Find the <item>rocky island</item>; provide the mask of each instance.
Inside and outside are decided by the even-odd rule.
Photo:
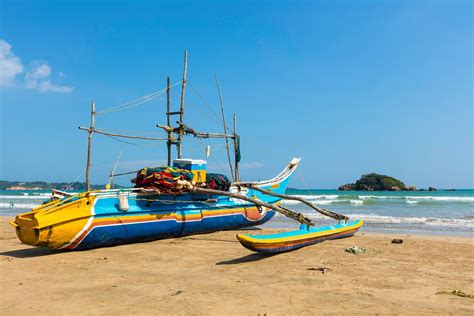
[[[342,191],[417,191],[416,187],[412,186],[407,186],[401,181],[395,178],[388,176],[374,173],[370,173],[362,176],[361,178],[354,183],[345,184],[340,186],[338,189]]]

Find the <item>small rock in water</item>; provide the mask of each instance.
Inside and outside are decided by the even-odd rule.
[[[403,243],[403,239],[392,239],[391,243],[395,244],[399,244]]]

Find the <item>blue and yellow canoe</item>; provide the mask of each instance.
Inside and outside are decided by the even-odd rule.
[[[309,227],[304,224],[301,225],[299,230],[272,234],[259,235],[243,234],[238,234],[237,238],[243,246],[252,251],[263,253],[276,253],[289,251],[293,250],[327,240],[348,237],[354,235],[360,228],[363,224],[363,220],[354,220],[356,221],[347,222],[341,221],[336,225],[316,227]]]

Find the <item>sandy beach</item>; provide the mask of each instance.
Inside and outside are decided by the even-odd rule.
[[[272,256],[265,256],[253,253],[241,246],[235,238],[236,231],[230,231],[84,251],[60,252],[30,247],[19,242],[6,217],[1,217],[0,222],[0,269],[1,273],[0,310],[1,315],[52,314],[108,314],[249,315],[375,314],[474,314],[474,299],[445,294],[435,294],[441,291],[461,290],[470,294],[474,294],[474,238],[436,237],[359,233],[356,237],[324,242],[295,251]],[[355,255],[343,251],[350,246],[367,247],[368,253]],[[392,238],[403,238],[403,244],[391,244]]]

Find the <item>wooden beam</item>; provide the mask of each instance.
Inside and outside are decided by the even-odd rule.
[[[183,134],[182,130],[184,115],[184,100],[186,84],[187,66],[187,58],[188,54],[186,49],[184,55],[184,66],[183,73],[182,90],[181,94],[180,111],[180,118],[179,123],[180,121],[180,131],[178,135],[177,154],[179,159],[181,158],[181,154],[182,148],[181,149],[182,143],[182,138]]]
[[[87,155],[86,176],[86,190],[90,192],[90,175],[91,155],[92,134],[94,130],[95,120],[95,104],[93,101],[91,104],[91,115],[90,128],[86,129],[88,132],[88,142]]]
[[[79,127],[80,130],[83,130],[90,131],[90,133],[96,133],[105,135],[109,136],[125,138],[136,139],[146,140],[159,141],[164,141],[169,139],[167,138],[157,138],[141,136],[126,135],[122,134],[112,133],[106,132],[92,128],[93,129],[83,127]]]
[[[170,109],[170,79],[171,78],[167,77],[167,125],[170,126],[170,114],[171,116]],[[171,131],[167,131],[168,140],[167,143],[167,165],[170,166],[171,164],[171,148],[172,142],[171,144],[172,133]]]

